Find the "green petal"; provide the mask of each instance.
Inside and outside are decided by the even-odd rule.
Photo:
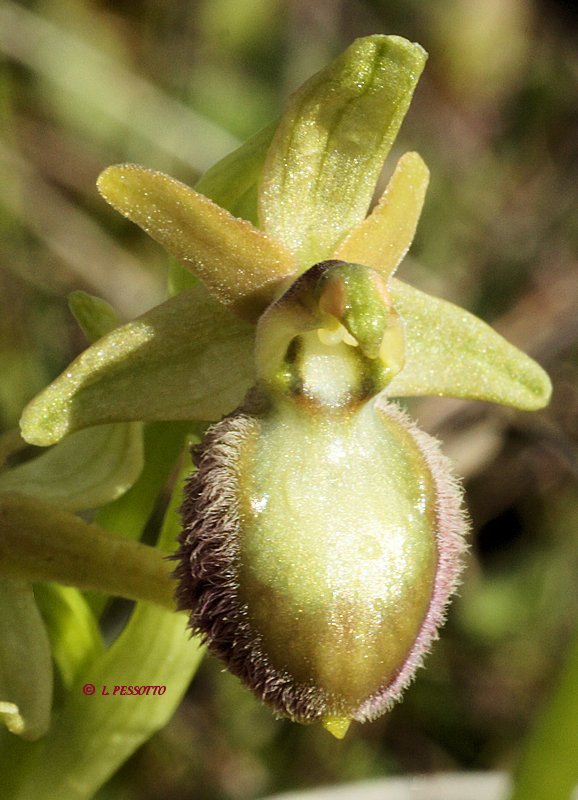
[[[429,179],[429,170],[419,155],[413,152],[408,152],[401,157],[384,193],[379,202],[368,217],[351,230],[334,253],[335,258],[343,261],[362,264],[372,267],[386,277],[391,276],[408,251],[413,239],[424,201]]]
[[[257,186],[265,156],[277,125],[272,124],[258,132],[233,152],[227,155],[208,170],[195,185],[195,189],[232,214],[256,225],[258,221],[257,204]],[[171,296],[195,285],[197,279],[191,272],[181,266],[174,258],[169,261],[169,292]]]
[[[114,208],[137,224],[201,279],[217,299],[241,315],[254,320],[269,301],[279,283],[297,269],[289,252],[280,244],[272,240],[248,222],[234,217],[206,197],[167,175],[134,165],[121,165],[107,168],[99,177],[98,187],[102,195]]]
[[[0,720],[11,732],[31,741],[46,733],[50,720],[53,676],[49,642],[43,622],[36,605],[31,585],[19,580],[0,579]]]
[[[260,214],[263,230],[293,252],[303,269],[329,257],[345,233],[365,217],[384,161],[400,126],[425,63],[427,53],[419,46],[397,36],[372,36],[355,41],[342,56],[308,81],[292,97],[275,135],[264,166],[260,195]]]
[[[137,479],[143,466],[142,424],[138,423],[108,425],[77,432],[38,457],[30,461],[0,474],[0,492],[16,492],[51,501],[60,508],[72,511],[78,511],[99,507],[119,497],[130,488]]]
[[[253,347],[254,331],[252,326],[227,312],[201,285],[174,297],[127,324],[113,331],[83,352],[58,378],[28,405],[21,418],[22,436],[30,443],[43,446],[55,443],[64,436],[81,428],[102,423],[135,420],[182,420],[193,419],[214,420],[235,408],[254,381]]]
[[[405,323],[406,345],[406,365],[387,387],[387,396],[440,395],[476,399],[505,404],[526,410],[536,410],[548,404],[551,392],[551,382],[544,370],[533,360],[508,342],[489,326],[472,314],[446,301],[428,295],[394,278],[389,285],[393,304]]]

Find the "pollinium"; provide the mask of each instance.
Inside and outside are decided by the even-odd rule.
[[[186,487],[177,571],[179,608],[189,610],[192,630],[200,633],[213,653],[277,714],[304,723],[320,721],[336,736],[343,736],[351,720],[370,721],[389,709],[411,680],[444,620],[445,609],[458,580],[466,524],[461,505],[461,492],[436,441],[418,428],[399,407],[383,400],[385,386],[404,367],[404,327],[390,301],[385,281],[372,268],[330,260],[311,268],[265,311],[257,327],[256,352],[258,380],[239,408],[210,429],[193,456],[197,468]]]

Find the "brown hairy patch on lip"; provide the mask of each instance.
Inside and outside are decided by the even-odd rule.
[[[275,668],[270,664],[259,636],[251,627],[246,606],[240,603],[238,596],[239,533],[240,522],[237,489],[238,484],[237,471],[241,451],[259,431],[259,419],[239,411],[210,428],[202,444],[193,449],[193,458],[197,468],[188,481],[185,490],[185,500],[181,509],[183,524],[179,549],[175,556],[180,561],[173,575],[179,580],[176,594],[178,609],[189,611],[191,631],[201,635],[210,652],[225,661],[230,671],[241,679],[257,696],[277,713],[303,723],[320,719],[331,699],[316,686],[296,683],[289,673]]]

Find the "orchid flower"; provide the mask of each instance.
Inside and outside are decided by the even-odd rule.
[[[195,279],[173,265],[173,295],[162,304],[99,338],[26,408],[21,421],[25,440],[44,447],[88,426],[150,420],[200,420],[214,423],[193,455],[197,468],[186,486],[176,574],[178,607],[190,613],[190,626],[274,712],[300,722],[321,721],[335,736],[343,736],[351,720],[369,721],[388,709],[406,687],[436,636],[459,578],[467,526],[459,485],[437,443],[414,424],[392,399],[426,394],[480,399],[534,411],[549,402],[550,382],[543,369],[472,314],[393,277],[412,243],[428,184],[429,171],[417,152],[401,155],[381,199],[371,208],[376,185],[427,58],[422,48],[396,36],[373,36],[355,41],[342,56],[303,85],[290,99],[282,118],[210,170],[193,189],[164,174],[134,165],[111,166],[99,177],[98,188],[108,202],[159,242]]]

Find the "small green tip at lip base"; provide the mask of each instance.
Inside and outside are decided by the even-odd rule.
[[[351,724],[351,720],[344,717],[326,717],[322,719],[322,724],[325,729],[336,738],[340,740],[344,738]]]

